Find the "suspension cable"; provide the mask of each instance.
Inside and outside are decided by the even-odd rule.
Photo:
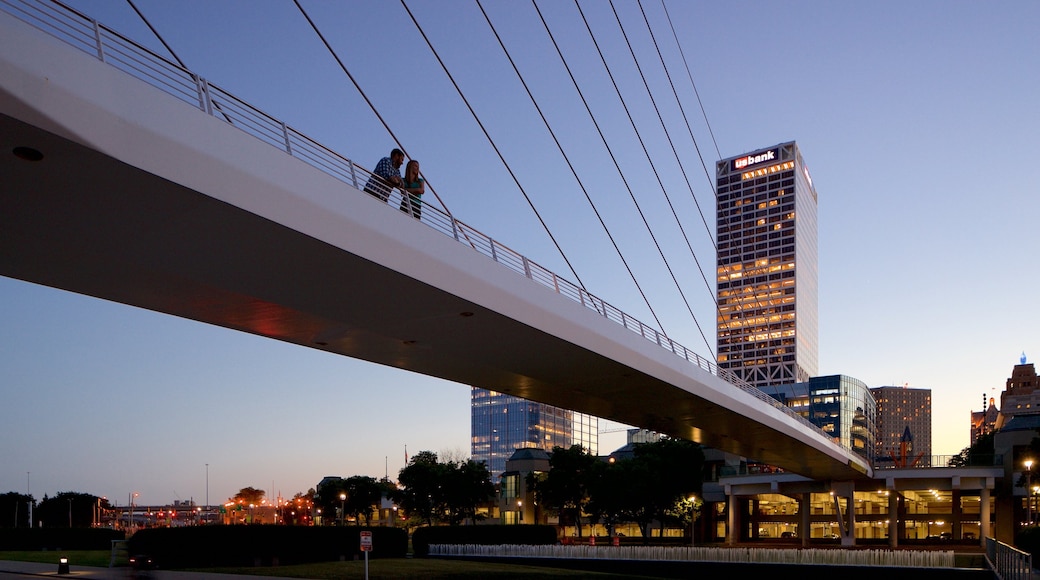
[[[719,159],[722,158],[721,153],[707,117],[705,110],[691,72],[673,23],[664,0],[661,0],[664,11],[681,56],[700,108],[707,127]],[[709,183],[712,183],[712,188],[714,192],[714,184],[709,176]],[[705,168],[706,173],[708,168]]]
[[[570,160],[564,149],[537,102],[495,27],[484,8],[480,0],[477,0],[477,4],[520,81],[569,168],[621,260],[651,313],[663,333],[663,326],[632,270],[591,197],[587,189]]]
[[[638,4],[651,39],[656,50],[663,70],[667,79],[680,112],[684,120],[706,176],[708,175],[707,168],[705,164],[695,137],[694,136],[680,99],[677,92],[670,73],[645,11],[643,8],[641,0],[639,0]],[[658,110],[658,116],[669,142],[672,146],[672,150],[699,214],[705,227],[707,233],[717,253],[717,248],[712,231],[706,220],[705,214],[694,192],[692,186],[680,159],[662,118]],[[654,104],[655,110],[658,108],[651,94],[651,100]],[[644,77],[644,84],[650,93],[649,87]],[[636,66],[643,75],[637,61]],[[714,197],[714,188],[711,189]],[[635,61],[635,55],[633,51],[633,58]]]
[[[495,152],[528,203],[540,223],[550,238],[580,286],[583,290],[588,291],[556,239],[535,206],[496,144],[483,124],[459,86],[432,44],[425,32],[407,5],[405,0],[400,1],[411,19],[461,98],[489,142]]]
[[[383,117],[342,61],[300,3],[299,0],[294,0],[295,4],[301,13],[343,71],[347,76],[366,103],[382,124],[391,137],[397,147],[408,156],[407,151]],[[426,185],[448,215],[453,220],[455,219],[451,212],[429,182],[429,180],[425,180]]]
[[[718,157],[721,158],[721,154],[701,99],[688,64],[685,54],[680,43],[673,23],[664,0],[661,0],[662,6],[672,32],[675,43],[678,49],[695,95],[707,128],[710,135]],[[695,139],[694,144],[703,167],[711,189],[716,199],[716,204],[718,199],[714,183],[705,164],[703,157]],[[752,289],[755,303],[758,309],[764,312],[766,308],[758,294]],[[747,318],[743,315],[743,305],[741,309],[740,323],[743,330],[747,330],[750,323]],[[721,318],[723,318],[717,295],[715,298],[716,306]],[[725,232],[730,233],[731,228],[728,222],[724,224]],[[724,272],[729,273],[729,266],[724,266]],[[674,85],[672,85],[673,93],[675,90]],[[718,248],[716,244],[716,253],[718,253]],[[689,129],[689,123],[687,119],[687,126]],[[644,11],[644,19],[647,19]],[[669,80],[671,83],[671,78],[669,74]],[[641,0],[640,1],[640,6],[642,10]],[[692,138],[692,129],[690,129]],[[652,29],[651,36],[653,36]],[[684,119],[686,119],[685,112]]]
[[[185,64],[165,41],[162,37],[138,8],[132,0],[127,0],[128,3],[153,34],[182,68],[187,69]]]
[[[575,4],[580,14],[603,64],[605,68],[632,127],[661,189],[665,192],[665,187],[648,151],[644,140],[641,135],[621,92],[603,52],[579,3],[575,0]],[[648,223],[634,195],[629,189],[630,194],[658,250],[661,257],[701,336],[705,344],[714,357],[713,350],[683,291],[676,277]]]

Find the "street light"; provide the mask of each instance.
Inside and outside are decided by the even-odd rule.
[[[1027,525],[1032,525],[1032,511],[1031,507],[1032,481],[1031,467],[1034,462],[1031,458],[1024,461],[1027,472]]]
[[[522,501],[518,499],[517,504],[519,516],[518,520],[520,524],[521,523],[523,522],[523,516]]]
[[[695,544],[694,532],[695,530],[696,503],[697,495],[691,495],[689,499],[691,503],[691,528],[690,545],[692,548]]]
[[[340,521],[340,525],[342,526],[344,521],[345,509],[345,504],[346,494],[342,492],[339,496],[341,500]]]

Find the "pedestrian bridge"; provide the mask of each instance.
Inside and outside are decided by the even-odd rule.
[[[0,275],[135,306],[530,399],[686,438],[822,481],[866,478],[871,470],[864,460],[777,402],[646,325],[434,207],[424,207],[420,221],[399,210],[394,196],[388,203],[362,192],[368,172],[215,86],[67,8],[45,2],[0,0]]]

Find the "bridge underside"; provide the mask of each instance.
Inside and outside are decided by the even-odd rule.
[[[784,414],[611,321],[507,269],[425,225],[243,133],[179,102],[147,102],[134,120],[133,101],[105,106],[74,96],[41,105],[25,95],[46,93],[53,101],[62,71],[30,72],[9,64],[13,54],[0,31],[0,177],[0,275],[152,310],[462,383],[486,388],[654,430],[769,463],[818,480],[864,478],[864,469],[822,436],[807,432]],[[119,93],[113,86],[123,81],[118,74],[99,83],[101,96]],[[67,65],[76,70],[104,64],[87,61]],[[240,156],[242,165],[204,148]],[[204,130],[204,145],[184,145]],[[95,125],[104,129],[86,139],[85,131]],[[139,128],[152,122],[173,128]],[[162,135],[180,130],[188,137]],[[40,44],[30,55],[50,49]]]

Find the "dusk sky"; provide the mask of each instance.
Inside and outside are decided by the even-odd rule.
[[[1040,156],[1038,1],[913,1],[580,1],[536,1],[551,38],[531,1],[300,1],[364,92],[362,97],[291,0],[133,0],[185,66],[317,141],[371,169],[395,144],[380,115],[428,179],[427,203],[438,205],[430,187],[457,218],[570,280],[569,262],[589,291],[649,324],[655,320],[568,165],[569,159],[668,335],[706,357],[715,352],[713,173],[716,159],[796,140],[819,193],[819,375],[848,374],[872,387],[895,385],[932,389],[934,454],[955,454],[968,445],[970,413],[1001,392],[1019,357],[1040,358],[1039,192],[1033,175]],[[396,475],[408,454],[424,450],[469,456],[470,387],[20,281],[0,277],[0,491],[30,492],[37,500],[64,490],[96,494],[123,506],[133,491],[142,505],[188,500],[218,504],[248,485],[287,497],[315,486],[325,475]],[[75,0],[68,4],[163,55],[169,54],[126,0]],[[496,37],[497,32],[567,156],[562,155]],[[457,84],[524,189],[517,186],[452,83]],[[601,454],[624,444],[623,432],[600,437]],[[578,93],[551,40],[556,41],[582,93]],[[581,98],[585,97],[607,142],[605,147]],[[537,217],[543,219],[567,257],[563,258]]]

